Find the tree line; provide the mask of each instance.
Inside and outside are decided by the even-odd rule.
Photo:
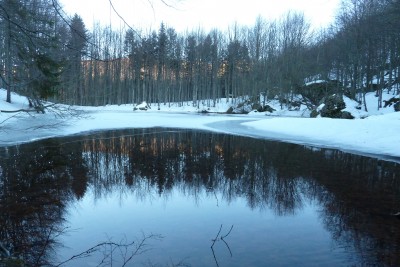
[[[202,102],[211,107],[222,98],[237,100],[246,97],[253,97],[256,101],[261,94],[268,98],[278,97],[282,103],[289,104],[295,94],[308,92],[304,82],[316,80],[330,81],[334,86],[326,86],[324,94],[344,93],[362,103],[366,93],[375,90],[382,105],[382,89],[393,89],[394,94],[399,93],[400,39],[400,2],[391,0],[343,0],[334,22],[328,28],[313,30],[303,13],[289,12],[279,19],[273,21],[258,17],[250,28],[233,23],[226,32],[216,29],[206,32],[200,28],[182,33],[162,23],[158,30],[141,30],[130,28],[117,30],[110,26],[94,25],[90,32],[80,16],[76,14],[70,18],[63,11],[57,0],[0,0],[0,48],[1,76],[0,86],[28,96],[34,106],[42,99],[49,99],[67,104],[94,105],[137,103],[144,101],[160,105],[175,102],[181,105],[190,102],[196,106]],[[311,98],[315,106],[320,100]],[[6,101],[12,101],[9,93]]]

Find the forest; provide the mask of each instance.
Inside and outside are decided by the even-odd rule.
[[[334,94],[344,94],[362,104],[365,93],[375,91],[378,101],[382,107],[382,89],[392,90],[394,95],[399,94],[400,58],[400,0],[343,0],[332,25],[323,29],[313,29],[304,14],[290,11],[279,19],[273,21],[258,16],[251,28],[234,23],[225,31],[216,29],[206,32],[200,28],[182,33],[162,23],[157,30],[135,29],[128,25],[121,29],[95,24],[90,31],[79,15],[66,14],[57,0],[0,0],[0,88],[7,89],[7,102],[11,102],[11,91],[28,96],[30,105],[37,107],[45,100],[68,104],[96,106],[110,104],[139,103],[143,101],[160,105],[173,102],[183,105],[189,103],[196,105],[201,101],[211,106],[222,99],[242,99],[279,98],[282,104],[290,105],[294,95],[301,94],[308,99],[311,105],[317,106],[323,97]],[[323,88],[310,88],[307,83],[323,79]]]

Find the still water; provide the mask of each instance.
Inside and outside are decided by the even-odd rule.
[[[337,151],[199,131],[167,129],[130,129],[121,131],[110,131],[72,137],[52,139],[0,149],[0,242],[12,255],[0,261],[0,266],[70,266],[339,266],[400,266],[400,221],[394,214],[400,210],[400,164]]]

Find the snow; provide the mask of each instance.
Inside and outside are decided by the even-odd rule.
[[[297,119],[287,118],[282,118],[260,121],[246,122],[242,124],[253,128],[257,131],[264,131],[265,135],[275,139],[291,142],[303,144],[334,148],[351,152],[357,152],[365,154],[372,154],[392,156],[396,157],[400,156],[400,142],[398,136],[400,129],[400,113],[395,116],[381,116],[378,118],[374,118],[362,120],[346,120],[323,118],[314,119],[308,118]]]
[[[147,110],[149,107],[147,103],[148,102],[143,101],[145,102],[143,102],[140,104],[135,106],[134,109],[134,110],[136,109],[143,110]]]
[[[325,80],[319,80],[321,79],[313,81],[307,82],[306,81],[305,86],[308,86],[314,84],[320,84],[328,82]]]
[[[393,107],[378,110],[376,97],[372,94],[367,94],[368,112],[357,109],[358,103],[350,99],[345,98],[346,110],[357,116],[355,120],[349,120],[322,118],[307,118],[301,117],[305,112],[304,107],[293,111],[284,110],[276,103],[272,101],[267,103],[278,111],[271,113],[252,112],[246,115],[230,115],[217,113],[226,111],[230,105],[230,100],[223,99],[212,108],[208,108],[205,102],[198,107],[194,107],[189,103],[169,105],[160,104],[160,111],[156,105],[152,104],[150,109],[133,111],[134,105],[111,105],[100,107],[72,107],[72,112],[79,111],[81,116],[68,116],[60,117],[51,112],[43,114],[21,112],[17,113],[0,113],[0,146],[9,146],[45,138],[70,135],[86,132],[110,129],[164,127],[205,130],[294,143],[319,147],[333,148],[358,154],[368,155],[378,158],[400,162],[400,139],[398,135],[400,131],[400,112],[394,112]],[[28,102],[26,98],[16,94],[12,94],[12,104],[5,102],[5,90],[0,89],[0,110],[15,110],[28,108]],[[216,113],[199,113],[204,110]],[[393,96],[389,94],[383,97],[387,99]]]

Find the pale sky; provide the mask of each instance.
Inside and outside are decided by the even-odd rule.
[[[217,28],[223,31],[236,22],[240,25],[251,26],[255,24],[256,19],[259,15],[267,20],[272,19],[277,19],[290,10],[304,12],[305,16],[311,23],[314,28],[317,28],[329,25],[333,20],[340,2],[340,0],[163,0],[173,7],[169,7],[162,3],[162,0],[112,0],[113,5],[118,12],[133,28],[147,30],[151,29],[157,30],[162,21],[168,26],[173,27],[179,32],[201,28],[207,32],[213,28]],[[91,28],[94,21],[101,22],[102,25],[107,25],[111,22],[114,28],[119,28],[124,25],[123,23],[111,8],[109,0],[60,0],[60,3],[64,6],[64,10],[71,16],[76,13],[82,17],[87,27]]]

